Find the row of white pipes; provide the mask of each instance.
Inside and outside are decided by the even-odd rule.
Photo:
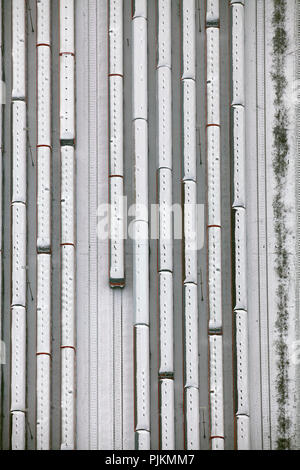
[[[245,69],[244,58],[245,52],[244,21],[244,2],[231,1],[231,25],[232,39],[231,43],[232,49],[232,97],[231,110],[233,131],[232,136],[233,177],[233,206],[234,222],[235,296],[234,306],[236,347],[236,378],[237,400],[236,406],[237,446],[238,450],[250,450],[249,393],[248,360],[248,326],[247,303],[246,228],[245,155]]]
[[[61,310],[62,326],[61,359],[62,449],[75,448],[75,239],[74,181],[75,167],[75,73],[74,0],[60,0],[60,129],[61,151]],[[159,321],[160,445],[163,450],[175,448],[173,328],[173,256],[171,211],[165,210],[172,205],[171,5],[171,0],[158,0],[158,57],[157,66],[159,222]],[[37,444],[38,449],[50,449],[51,329],[51,66],[50,0],[38,0],[37,5],[37,65],[38,69],[37,98],[38,127],[37,132]],[[25,0],[12,0],[13,54],[12,111],[13,115],[12,268],[12,374],[11,382],[12,449],[25,448],[26,396],[26,130],[26,73]],[[197,225],[196,124],[196,65],[195,0],[182,0],[182,82],[183,116],[184,256],[184,344],[185,444],[187,449],[200,449],[199,422],[198,322],[196,229]],[[208,1],[206,15],[207,59],[207,126],[209,282],[210,412],[212,450],[224,448],[221,269],[220,108],[219,47],[219,1]],[[249,448],[249,430],[247,326],[244,167],[244,105],[243,36],[244,6],[239,2],[232,2],[232,17],[233,99],[232,103],[233,129],[236,303],[237,389],[238,393],[237,416],[238,448]],[[123,190],[123,0],[110,0],[110,58],[109,79],[110,101],[110,163],[111,233],[117,235],[111,239],[110,264],[110,282],[113,287],[124,284],[124,242],[119,235],[124,229],[122,200]],[[134,225],[134,278],[135,408],[136,445],[138,449],[150,449],[149,296],[148,210],[137,210]],[[135,170],[135,203],[148,207],[148,116],[147,87],[147,1],[135,0],[133,7],[133,123]]]
[[[50,394],[51,386],[51,152],[51,5],[50,0],[38,0],[37,5],[37,345],[37,415],[36,420],[38,449],[50,449],[51,398]],[[60,0],[60,123],[61,157],[61,314],[62,321],[61,366],[61,406],[62,448],[72,449],[75,445],[75,259],[74,186],[75,164],[74,148],[75,140],[75,90],[74,23],[74,2],[70,0]],[[12,55],[13,59],[12,106],[13,117],[12,224],[12,336],[11,383],[12,449],[25,448],[26,396],[26,184],[26,73],[25,0],[13,0],[12,5],[13,47]]]
[[[197,154],[196,131],[196,9],[195,0],[182,0],[182,61],[181,80],[183,109],[182,114],[182,129],[183,141],[182,145],[183,159],[182,167],[184,219],[184,263],[183,286],[184,308],[184,409],[185,431],[185,449],[190,450],[196,450],[200,448],[200,433],[199,392],[199,327],[198,308],[197,229]]]
[[[27,127],[26,122],[26,51],[25,0],[12,0],[12,7],[12,76],[12,132],[13,136],[12,163],[12,248],[11,352],[11,389],[12,449],[24,449],[26,437],[26,280],[26,205],[27,201],[26,154]],[[61,150],[61,319],[61,420],[62,448],[71,449],[75,448],[75,235],[74,186],[75,164],[74,146],[75,142],[75,99],[74,0],[60,0],[60,128]],[[51,383],[51,152],[51,27],[50,0],[38,0],[37,5],[37,344],[37,414],[36,421],[38,449],[50,449],[51,399],[50,395]]]
[[[133,268],[134,312],[134,358],[135,402],[135,443],[137,450],[150,449],[150,362],[149,328],[150,324],[149,307],[149,230],[148,207],[148,81],[147,0],[134,0],[132,7],[133,66],[133,108],[132,112],[134,171],[134,202],[137,208],[133,225]]]
[[[26,266],[27,262],[26,249],[27,183],[26,162],[27,115],[26,94],[26,38],[25,15],[25,0],[12,0],[12,127],[12,215],[12,276],[11,299],[11,434],[11,445],[13,450],[25,450],[26,434],[26,299],[27,281]]]
[[[74,0],[60,0],[60,133],[61,155],[61,449],[71,450],[75,448],[75,405],[76,385],[75,378],[76,347],[75,290],[75,202],[75,35]]]
[[[207,102],[206,122],[207,148],[208,220],[208,297],[209,319],[208,329],[209,339],[209,392],[210,414],[210,437],[212,450],[224,450],[224,409],[223,386],[223,343],[222,294],[221,245],[221,187],[220,164],[221,155],[220,142],[220,64],[219,32],[220,24],[219,5],[219,0],[207,0],[206,9],[206,58]]]
[[[158,280],[159,285],[159,382],[160,448],[164,450],[173,450],[175,446],[174,386],[174,375],[173,298],[173,243],[172,214],[171,210],[172,204],[172,80],[171,69],[172,65],[171,54],[171,0],[157,0],[157,22],[158,26],[157,35],[157,95],[158,117],[157,121],[158,151],[158,170],[157,174],[158,182],[159,224]]]

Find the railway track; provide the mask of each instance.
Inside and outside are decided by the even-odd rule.
[[[256,5],[256,70],[257,110],[256,114],[257,138],[257,204],[258,224],[257,228],[258,246],[258,278],[259,300],[260,355],[261,396],[262,402],[262,444],[264,449],[270,448],[271,423],[271,412],[270,408],[271,404],[270,393],[270,362],[269,323],[269,306],[268,299],[269,295],[268,284],[268,220],[267,197],[267,180],[266,139],[266,128],[265,105],[266,102],[265,91],[266,84],[265,55],[266,44],[265,39],[265,4],[262,0],[257,0]]]

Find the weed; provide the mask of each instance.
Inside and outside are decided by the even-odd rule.
[[[284,193],[288,168],[288,154],[289,150],[288,137],[288,114],[285,104],[285,92],[287,81],[285,75],[285,55],[289,44],[285,27],[286,15],[286,0],[273,0],[274,8],[272,20],[274,31],[272,42],[273,50],[273,69],[271,75],[275,92],[274,104],[275,108],[275,122],[273,128],[273,168],[276,184],[275,193],[273,201],[275,241],[275,268],[279,283],[276,291],[277,301],[277,316],[275,324],[277,335],[275,346],[277,358],[277,371],[276,384],[278,411],[277,430],[278,434],[277,441],[277,449],[285,450],[290,448],[290,421],[287,408],[289,396],[288,385],[288,369],[289,365],[287,340],[289,311],[288,310],[289,288],[289,254],[287,246],[288,231],[286,227],[286,216],[288,209],[285,202]]]

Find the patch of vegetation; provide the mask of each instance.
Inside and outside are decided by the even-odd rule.
[[[286,19],[286,0],[273,0],[274,6],[272,21],[274,32],[272,41],[273,49],[273,62],[272,77],[275,93],[274,103],[275,107],[275,122],[273,128],[273,167],[276,183],[275,193],[273,201],[274,221],[274,227],[276,240],[275,253],[275,267],[279,282],[276,292],[277,300],[277,316],[275,325],[277,336],[275,345],[277,357],[277,370],[276,385],[278,409],[277,432],[277,450],[283,450],[290,449],[291,445],[290,430],[290,421],[288,411],[289,392],[288,387],[289,379],[288,375],[289,359],[287,342],[288,328],[289,270],[289,254],[287,244],[288,231],[286,221],[288,209],[285,203],[284,192],[286,185],[289,146],[288,141],[288,114],[285,102],[285,92],[287,81],[285,75],[285,63],[288,41],[285,25]]]

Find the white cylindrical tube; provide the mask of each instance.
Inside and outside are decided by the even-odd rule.
[[[76,271],[75,264],[76,255],[75,224],[75,184],[74,180],[76,155],[75,148],[75,21],[74,0],[60,0],[60,132],[61,154],[61,331],[61,449],[74,450],[75,446],[75,362],[76,346],[75,289],[75,275]]]
[[[197,260],[198,256],[197,247],[197,135],[196,123],[197,121],[196,82],[196,0],[183,0],[181,16],[182,20],[182,111],[183,159],[182,163],[183,185],[184,265],[183,277],[184,319],[184,386],[185,402],[184,409],[185,431],[185,446],[187,450],[192,450],[200,449],[200,443],[199,422],[195,422],[199,417],[199,374],[198,365],[199,347],[198,318],[198,277]]]

